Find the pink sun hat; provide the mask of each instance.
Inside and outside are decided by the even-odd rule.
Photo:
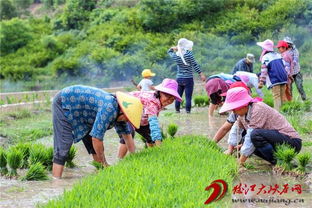
[[[224,103],[219,112],[220,113],[224,113],[224,112],[233,110],[247,105],[248,103],[252,102],[256,102],[260,101],[256,98],[255,99],[250,96],[247,90],[243,87],[237,87],[230,89],[227,91],[227,95]]]
[[[166,78],[166,79],[163,80],[162,83],[156,86],[155,89],[161,92],[167,93],[168,94],[174,96],[177,101],[181,102],[182,100],[182,99],[178,93],[177,91],[178,89],[178,84],[175,80]]]
[[[274,42],[271,40],[268,39],[262,42],[257,42],[257,45],[261,47],[263,47],[261,48],[267,51],[274,51]]]

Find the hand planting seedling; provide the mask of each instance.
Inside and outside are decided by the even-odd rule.
[[[174,137],[178,129],[178,125],[174,123],[172,123],[168,125],[167,133],[168,131],[168,134],[172,137],[170,138],[174,138]]]
[[[277,166],[279,166],[283,168],[284,170],[289,171],[293,169],[293,167],[292,163],[291,163],[297,154],[295,151],[295,149],[286,144],[282,144],[282,145],[277,146],[276,151],[274,154],[277,160]]]
[[[7,157],[6,153],[2,147],[0,147],[0,174],[3,176],[7,174],[8,172],[6,165],[7,165]]]
[[[73,160],[75,157],[77,152],[77,148],[73,146],[70,147],[72,148],[70,148],[66,162],[66,167],[72,168],[76,167],[76,166],[73,161]]]
[[[8,175],[11,178],[17,176],[17,169],[20,168],[21,168],[23,160],[23,153],[19,150],[15,148],[10,148],[10,149],[7,154],[7,162],[10,168]]]
[[[21,180],[31,180],[35,181],[46,180],[48,179],[47,172],[44,166],[39,162],[38,163],[32,164],[24,177],[21,178]]]
[[[298,154],[297,158],[299,165],[296,169],[298,171],[303,174],[306,172],[306,167],[309,163],[311,159],[311,154],[308,152],[304,153]]]
[[[91,165],[92,164],[97,170],[103,170],[104,168],[103,164],[96,161],[92,161]]]

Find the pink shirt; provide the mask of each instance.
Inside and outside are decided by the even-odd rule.
[[[130,94],[138,98],[139,98],[143,105],[143,114],[141,120],[141,126],[145,126],[149,124],[148,121],[148,116],[154,116],[152,115],[158,116],[159,113],[162,109],[161,104],[159,99],[155,97],[155,92],[153,91],[134,91],[136,92],[131,92]]]
[[[238,123],[240,127],[246,129],[250,128],[255,129],[263,129],[276,130],[279,132],[292,138],[300,138],[299,134],[296,131],[285,118],[283,115],[282,115],[276,110],[270,107],[264,103],[262,102],[256,102],[258,103],[253,103],[252,107],[248,112],[246,116],[239,116],[238,119]]]

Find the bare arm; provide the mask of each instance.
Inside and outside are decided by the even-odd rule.
[[[217,108],[217,105],[210,103],[208,111],[209,116],[212,117],[213,117],[214,110]]]
[[[135,151],[135,146],[134,141],[131,134],[123,134],[122,136],[125,141],[127,148],[128,149],[130,153],[134,153]]]
[[[100,161],[96,161],[101,163],[106,166],[108,165],[108,164],[105,157],[104,150],[104,145],[103,141],[100,140],[96,138],[92,137],[92,144],[95,151],[98,159]]]
[[[213,140],[217,143],[228,133],[233,125],[233,124],[227,121],[226,121],[217,132],[214,137]]]

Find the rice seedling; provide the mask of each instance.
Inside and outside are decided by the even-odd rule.
[[[302,153],[297,155],[298,165],[299,166],[295,169],[301,173],[305,173],[306,171],[306,167],[309,163],[311,159],[311,153],[307,152],[306,153]]]
[[[75,157],[77,152],[77,148],[76,147],[72,145],[68,154],[68,156],[66,162],[66,167],[72,168],[76,167],[76,165],[73,161],[73,160]]]
[[[20,167],[25,169],[28,168],[29,164],[28,161],[30,154],[30,143],[18,143],[18,144],[14,146],[16,148],[21,151],[23,155],[23,158],[22,167]]]
[[[306,112],[310,111],[312,103],[310,100],[306,100],[305,102],[304,100],[303,107],[304,111],[308,111]]]
[[[40,207],[73,207],[81,203],[85,207],[202,207],[207,198],[208,194],[205,189],[215,178],[222,179],[227,182],[229,190],[232,190],[232,183],[237,173],[237,164],[235,158],[224,155],[222,152],[210,147],[210,143],[205,136],[186,136],[184,137],[178,137],[174,140],[168,139],[164,141],[161,148],[151,148],[145,149],[136,154],[128,156],[116,165],[89,177],[85,178],[70,191],[66,191],[62,197],[53,200]],[[214,202],[214,207],[228,207],[232,206],[231,197],[231,193],[229,192],[222,200]]]
[[[91,165],[92,164],[97,170],[103,170],[104,168],[103,164],[96,161],[92,161]]]
[[[7,166],[7,155],[5,151],[1,146],[0,149],[0,173],[2,176],[7,174],[8,172],[8,170],[6,166]]]
[[[15,119],[20,119],[27,118],[31,117],[31,113],[30,111],[26,109],[23,109],[21,110],[8,113],[8,117],[9,116]]]
[[[295,157],[297,154],[295,151],[295,149],[286,144],[281,144],[283,145],[278,145],[276,148],[276,153],[275,151],[274,155],[277,160],[277,165],[283,168],[284,170],[289,171],[293,169],[293,167],[292,162]]]
[[[48,178],[47,172],[45,168],[42,164],[38,162],[39,163],[32,164],[24,177],[21,178],[21,180],[36,181],[47,180]]]
[[[13,177],[17,176],[17,169],[20,168],[21,168],[23,160],[23,153],[19,150],[15,148],[10,148],[7,154],[7,162],[10,168],[8,175],[9,177]]]
[[[47,159],[46,148],[44,145],[40,144],[35,144],[31,147],[30,152],[29,161],[31,165],[40,162],[41,164],[45,164]]]
[[[307,142],[302,142],[302,146],[307,147],[312,146],[312,142],[310,141],[305,141]]]
[[[178,125],[174,123],[170,123],[167,128],[167,131],[171,138],[175,138],[174,137],[178,129]]]
[[[163,140],[167,138],[167,135],[164,131],[163,127],[161,127],[161,135]]]
[[[45,161],[43,165],[48,169],[46,170],[52,170],[53,160],[53,147],[48,147],[47,149],[46,147],[45,157]]]
[[[272,95],[268,92],[269,93],[265,93],[264,96],[264,100],[262,101],[271,107],[274,107],[274,104]]]
[[[194,105],[198,107],[203,107],[209,105],[209,100],[207,96],[208,95],[195,95],[193,101],[194,101]]]

